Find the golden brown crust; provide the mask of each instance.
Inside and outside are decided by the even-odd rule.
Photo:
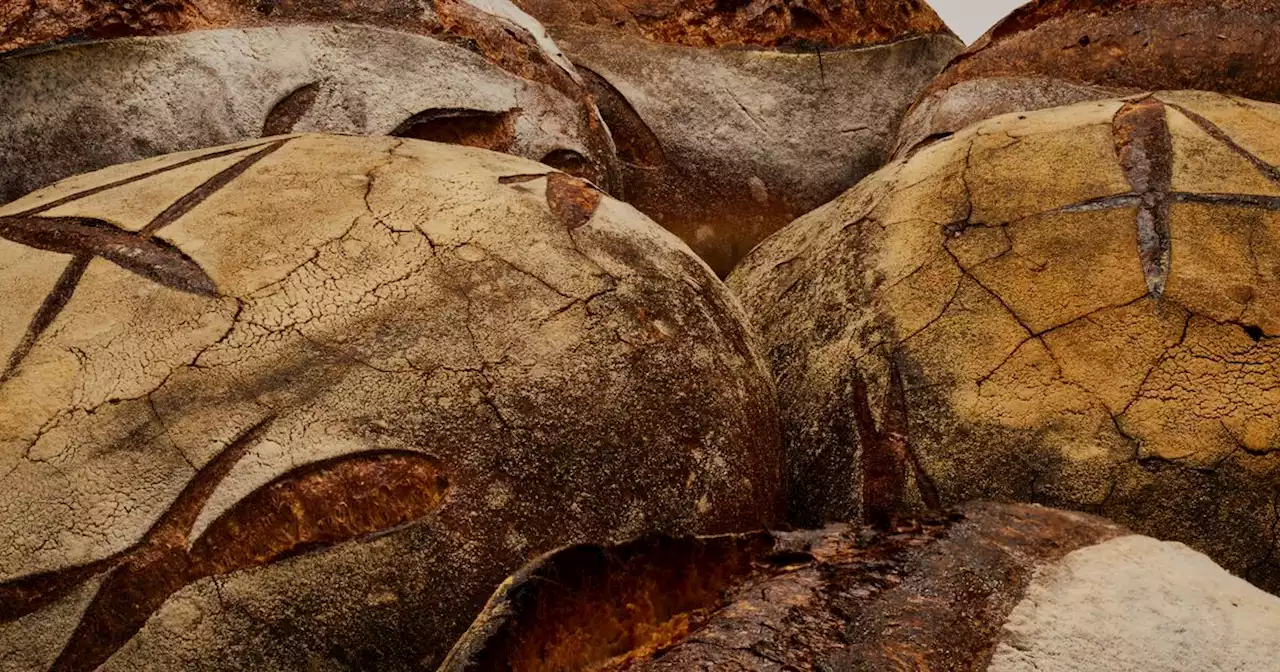
[[[879,396],[896,361],[906,378],[912,444],[947,503],[988,497],[1097,512],[1151,536],[1184,542],[1268,590],[1280,586],[1273,505],[1280,440],[1270,401],[1280,390],[1274,363],[1280,329],[1274,253],[1280,222],[1280,106],[1207,92],[1160,92],[988,119],[918,151],[771,238],[744,261],[729,280],[766,338],[784,412],[792,482],[805,484],[798,513],[811,519],[848,511],[849,496],[821,479],[827,464],[853,462],[853,447],[831,419],[851,408],[844,383],[853,360]]]
[[[1181,89],[1217,91],[1265,101],[1277,101],[1275,71],[1280,59],[1280,44],[1271,38],[1280,13],[1280,3],[1275,0],[1229,0],[1211,3],[1194,0],[1037,0],[1015,10],[954,61],[925,92],[924,96],[972,79],[999,77],[1050,77],[1077,83],[1142,90]]]
[[[115,167],[47,189],[0,211],[0,248],[11,282],[0,357],[19,349],[13,376],[0,384],[0,445],[18,458],[0,476],[0,509],[29,500],[22,516],[0,517],[0,646],[40,670],[143,669],[306,669],[310,660],[373,660],[370,669],[409,669],[443,654],[503,578],[536,555],[572,541],[626,538],[648,531],[711,534],[778,524],[784,508],[774,389],[736,300],[680,243],[635,212],[570,176],[548,177],[546,167],[517,157],[441,144],[383,137],[306,135],[277,138]],[[147,247],[156,236],[189,256],[216,288],[217,298],[172,288],[171,258]],[[113,221],[111,238],[33,236],[25,219]],[[69,407],[53,385],[80,390],[88,414]],[[81,256],[89,268],[72,283],[57,278]],[[59,335],[82,340],[85,361],[58,344]],[[57,471],[23,455],[61,455]],[[262,613],[282,626],[262,639]],[[142,250],[122,267],[114,251]],[[38,433],[55,416],[63,431]],[[60,290],[70,300],[46,302],[47,293]]]
[[[753,2],[725,2],[721,0],[597,0],[590,2],[575,0],[517,0],[518,5],[548,25],[569,24],[619,28],[657,42],[683,46],[704,47],[794,48],[798,49],[864,47],[924,35],[950,33],[946,26],[924,0],[871,0],[855,3],[828,2],[824,0],[768,0]]]

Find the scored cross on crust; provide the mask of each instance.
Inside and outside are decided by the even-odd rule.
[[[80,217],[46,217],[41,214],[92,195],[164,173],[243,151],[244,147],[218,151],[74,194],[13,215],[0,217],[0,238],[47,251],[73,255],[63,273],[32,319],[23,338],[11,353],[0,377],[0,384],[13,377],[42,334],[53,322],[69,302],[91,261],[98,257],[166,287],[201,296],[217,297],[217,285],[198,264],[179,249],[154,235],[178,220],[254,165],[286,144],[287,138],[270,142],[218,173],[172,204],[136,232],[99,219]]]

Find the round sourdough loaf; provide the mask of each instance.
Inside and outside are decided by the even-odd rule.
[[[589,3],[572,0],[516,0],[524,9],[541,20],[581,73],[594,94],[619,150],[626,200],[681,237],[720,274],[725,274],[759,241],[793,219],[836,196],[885,162],[902,114],[923,87],[963,46],[926,3],[919,0],[848,2],[762,0],[748,3],[707,0],[609,0]]]
[[[525,156],[592,181],[608,191],[616,186],[617,170],[612,141],[580,78],[536,22],[507,2],[485,2],[485,11],[463,1],[343,3],[307,2],[257,3],[229,0],[197,3],[184,1],[163,3],[99,2],[58,15],[64,23],[54,22],[43,5],[31,8],[32,18],[0,22],[0,48],[36,44],[0,57],[0,119],[0,201],[10,200],[64,177],[156,155],[293,132],[327,132],[408,137],[460,144]],[[96,38],[88,43],[69,42],[70,36]],[[125,5],[118,15],[105,8]]]
[[[1279,0],[1033,0],[1015,10],[953,61],[926,90],[904,120],[896,151],[898,157],[930,140],[953,133],[973,123],[1005,113],[1034,110],[1152,90],[1182,89],[1220,92],[1268,102],[1280,102],[1280,85],[1276,75],[1280,60],[1280,43],[1273,36],[1280,17]]]
[[[513,156],[417,140],[303,134],[161,157],[73,178],[0,208],[0,273],[7,291],[0,331],[0,648],[6,669],[71,672],[153,669],[408,669],[440,659],[504,576],[539,554],[572,541],[625,539],[649,531],[714,534],[776,524],[784,511],[774,388],[737,301],[676,237],[579,179]]]
[[[947,503],[986,498],[1025,501],[1096,512],[1147,535],[1185,542],[1267,589],[1280,589],[1276,542],[1280,468],[1280,280],[1280,107],[1203,92],[1175,92],[1108,100],[987,120],[887,167],[838,199],[784,229],[757,248],[729,279],[761,333],[779,385],[796,519],[811,523],[857,515],[856,425],[850,420],[860,381],[866,379],[873,401],[887,390],[892,362],[903,378],[911,448]]]

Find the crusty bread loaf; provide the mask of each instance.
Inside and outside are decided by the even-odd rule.
[[[709,0],[613,0],[587,3],[570,0],[518,0],[521,6],[541,20],[590,85],[621,154],[625,199],[680,236],[719,273],[724,274],[759,241],[789,221],[831,199],[882,164],[888,156],[901,114],[924,86],[962,46],[925,2],[784,2],[775,0],[736,4]]]
[[[142,2],[120,0],[99,3],[35,4],[0,20],[0,51],[26,46],[0,57],[0,118],[0,201],[10,200],[67,176],[148,157],[291,132],[329,132],[410,137],[456,143],[520,155],[584,177],[609,191],[617,186],[617,165],[607,129],[576,72],[536,22],[505,0],[435,0],[428,4],[399,0],[354,3],[318,1],[252,2],[245,0]]]
[[[981,499],[1024,501],[1099,513],[1144,534],[1186,543],[1267,590],[1280,591],[1274,503],[1280,480],[1280,367],[1280,106],[1204,92],[1159,92],[988,119],[893,163],[823,208],[804,216],[757,247],[728,279],[764,337],[779,386],[795,513],[807,525],[859,515],[848,474],[860,470],[852,436],[866,433],[847,421],[863,379],[874,407],[890,392],[895,368],[904,380],[907,443],[946,504]]]
[[[973,123],[1005,113],[1033,110],[1142,91],[1181,89],[1213,91],[1263,101],[1280,101],[1280,40],[1276,40],[1276,27],[1280,22],[1280,2],[1273,0],[1033,0],[1014,11],[953,61],[925,91],[905,119],[895,152],[899,157],[932,138],[951,134]]]
[[[677,238],[588,183],[525,159],[477,149],[388,137],[293,135],[151,159],[72,178],[0,209],[0,452],[0,636],[4,668],[23,672],[218,669],[304,670],[347,667],[397,671],[440,659],[504,577],[538,554],[577,540],[610,541],[651,531],[718,534],[779,524],[785,512],[774,386],[740,307],[722,283]]]

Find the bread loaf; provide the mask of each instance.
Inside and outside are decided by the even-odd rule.
[[[772,383],[740,307],[719,280],[675,237],[583,180],[510,155],[408,139],[298,134],[161,157],[73,178],[0,208],[0,275],[7,290],[0,315],[0,631],[6,669],[71,672],[153,669],[412,669],[439,661],[503,577],[540,554],[574,540],[608,541],[650,532],[723,533],[778,524],[784,512],[778,425]]]
[[[927,87],[904,121],[895,152],[898,157],[925,143],[991,117],[1152,90],[1181,89],[1213,91],[1261,101],[1280,102],[1274,71],[1280,63],[1280,43],[1275,38],[1275,27],[1280,18],[1280,3],[1273,0],[1234,0],[1207,2],[1196,0],[1034,0],[1019,7],[953,61],[941,75]]]
[[[0,57],[0,117],[0,201],[8,201],[67,176],[152,156],[292,132],[332,132],[409,137],[468,145],[524,156],[583,177],[607,190],[615,188],[617,168],[609,135],[577,73],[535,22],[506,1],[483,3],[488,12],[461,0],[437,0],[431,3],[385,0],[369,3],[216,1],[124,2],[79,3],[54,13],[51,3],[34,4],[16,17],[0,17],[0,51],[25,46]]]
[[[1101,101],[988,119],[891,165],[829,204],[789,226],[758,247],[729,278],[763,336],[780,389],[795,518],[812,524],[857,514],[859,427],[848,419],[862,379],[875,409],[886,395],[895,366],[903,380],[909,445],[946,504],[979,499],[1032,502],[1102,514],[1141,533],[1186,543],[1269,591],[1280,590],[1273,505],[1280,483],[1280,422],[1271,410],[1280,398],[1280,200],[1280,106],[1202,92],[1173,92]]]
[[[623,164],[625,199],[685,240],[717,273],[724,274],[761,239],[791,220],[839,194],[885,162],[901,115],[923,86],[963,47],[927,4],[919,0],[847,2],[765,0],[748,3],[683,0],[580,2],[569,0],[517,0],[522,7],[542,21],[588,82],[611,131]]]

